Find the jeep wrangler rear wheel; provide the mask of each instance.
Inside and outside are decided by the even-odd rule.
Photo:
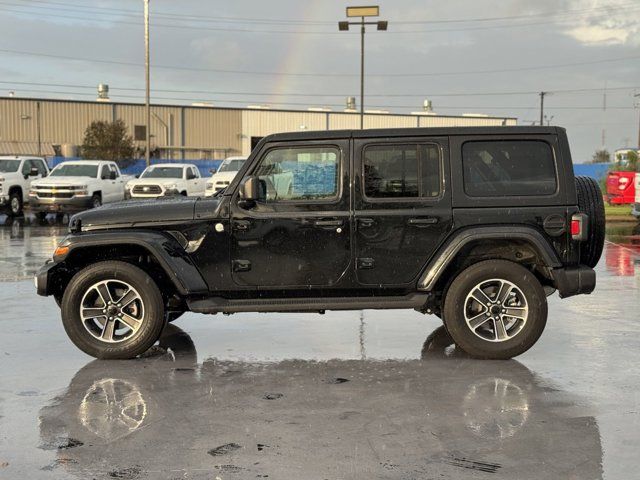
[[[521,354],[528,350],[538,339],[544,330],[547,318],[547,305],[545,293],[540,283],[532,273],[521,265],[506,260],[488,260],[472,265],[460,273],[452,283],[445,296],[444,307],[444,321],[447,329],[457,345],[473,357],[491,359],[508,359]]]
[[[136,357],[152,346],[158,339],[165,325],[164,303],[158,287],[148,274],[134,265],[117,261],[107,261],[90,266],[77,273],[72,279],[65,291],[62,301],[62,319],[65,330],[75,345],[89,355],[103,359],[126,359]]]

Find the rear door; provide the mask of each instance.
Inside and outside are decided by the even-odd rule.
[[[357,177],[354,208],[356,272],[358,282],[364,285],[395,286],[407,285],[414,282],[434,251],[442,242],[452,227],[451,196],[449,188],[448,141],[447,137],[417,137],[419,138],[354,139],[355,162],[354,169]]]

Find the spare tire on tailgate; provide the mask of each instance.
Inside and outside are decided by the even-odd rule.
[[[576,176],[575,179],[578,205],[581,213],[585,213],[588,217],[587,228],[588,239],[580,244],[580,263],[593,268],[598,262],[601,256],[603,249],[605,237],[605,217],[603,196],[597,181],[591,177],[581,176]]]

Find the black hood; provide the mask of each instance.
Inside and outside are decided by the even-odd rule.
[[[113,228],[124,228],[150,226],[168,224],[188,223],[196,219],[216,218],[220,205],[220,198],[208,198],[204,199],[184,197],[174,197],[144,200],[132,200],[110,204],[94,209],[88,210],[73,216],[69,223],[69,231],[90,230]]]

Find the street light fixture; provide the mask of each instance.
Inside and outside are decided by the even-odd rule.
[[[348,31],[350,25],[356,25],[360,26],[361,38],[361,54],[360,77],[360,128],[364,129],[364,45],[365,25],[376,25],[378,31],[386,31],[388,26],[388,21],[365,21],[365,17],[375,17],[379,16],[379,6],[356,6],[356,7],[346,7],[346,16],[350,18],[360,16],[361,20],[357,22],[343,21],[338,22],[339,31]]]

